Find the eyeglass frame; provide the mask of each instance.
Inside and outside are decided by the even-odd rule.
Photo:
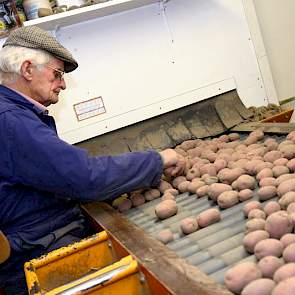
[[[46,65],[46,67],[53,69],[55,73],[55,79],[59,79],[60,81],[61,82],[65,73],[66,72],[59,69],[53,67],[49,65]],[[58,72],[58,76],[56,75]]]

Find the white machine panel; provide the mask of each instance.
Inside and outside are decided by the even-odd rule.
[[[55,34],[59,41],[72,52],[79,62],[79,68],[66,76],[67,88],[60,97],[60,102],[50,108],[51,114],[56,118],[58,130],[61,137],[70,143],[75,143],[164,113],[236,88],[245,105],[264,105],[268,103],[247,24],[241,0],[170,0],[164,4],[161,2],[69,26],[55,29]],[[104,105],[104,112],[79,120],[74,106],[100,97]]]

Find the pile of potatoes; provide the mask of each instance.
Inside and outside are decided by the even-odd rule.
[[[222,210],[235,205],[240,202],[248,201],[243,211],[249,220],[246,225],[245,232],[253,236],[253,232],[258,231],[258,237],[252,238],[246,237],[251,241],[245,247],[254,253],[255,241],[263,241],[263,238],[278,241],[286,234],[293,234],[293,224],[295,217],[295,131],[291,132],[282,140],[278,141],[274,138],[267,138],[261,129],[251,132],[245,139],[240,139],[239,134],[233,133],[215,138],[211,140],[207,139],[203,140],[199,139],[186,141],[175,147],[175,151],[182,155],[186,160],[186,168],[183,175],[170,179],[163,177],[159,187],[155,189],[133,192],[119,207],[119,211],[125,211],[134,206],[138,206],[148,201],[161,197],[161,202],[155,207],[155,214],[160,219],[168,218],[176,214],[179,210],[175,201],[179,193],[195,194],[197,198],[207,197],[213,200]],[[220,219],[220,213],[218,209],[219,217],[210,217],[208,222],[198,216],[186,218],[180,222],[179,227],[184,234],[188,234]],[[249,201],[253,196],[253,190],[257,190],[258,201]],[[278,202],[268,201],[275,197],[279,197]],[[263,208],[261,202],[269,202]],[[270,241],[270,243],[279,244],[276,242]],[[266,231],[269,235],[267,238]]]
[[[247,262],[238,264],[227,271],[225,275],[225,283],[228,289],[236,294],[249,295],[288,295],[295,294],[295,236],[294,232],[295,226],[295,179],[294,168],[295,132],[291,132],[282,143],[278,143],[271,139],[264,140],[265,147],[271,144],[272,149],[262,154],[263,161],[252,166],[251,161],[248,162],[245,167],[249,174],[255,176],[258,186],[257,192],[259,201],[253,201],[248,202],[243,209],[245,216],[248,220],[245,226],[245,236],[243,240],[243,244],[247,252],[255,255],[258,263],[251,263]],[[276,196],[278,201],[268,200]],[[268,201],[263,205],[260,201]]]

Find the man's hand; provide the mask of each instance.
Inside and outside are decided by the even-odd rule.
[[[162,157],[164,169],[164,174],[169,177],[172,176],[176,176],[182,174],[184,170],[186,165],[186,161],[184,157],[179,154],[172,149],[167,149],[165,150],[160,152],[161,157]]]

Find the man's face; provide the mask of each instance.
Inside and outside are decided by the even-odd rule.
[[[47,107],[51,104],[57,103],[59,98],[58,98],[60,91],[65,89],[66,85],[63,76],[64,67],[64,63],[60,60],[53,58],[48,64],[43,66],[41,69],[35,68],[32,78],[30,87],[31,93],[31,97],[43,105]]]

